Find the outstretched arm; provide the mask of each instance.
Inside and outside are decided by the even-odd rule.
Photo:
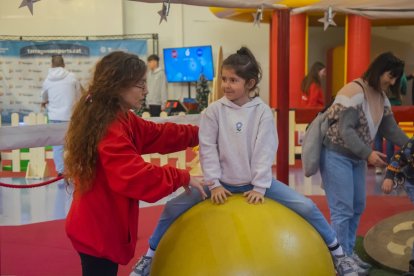
[[[133,114],[132,115],[137,123],[135,126],[135,130],[137,134],[135,138],[138,145],[142,145],[142,154],[155,153],[165,154],[184,150],[189,147],[193,147],[198,145],[198,126],[170,123],[156,123],[144,120]]]

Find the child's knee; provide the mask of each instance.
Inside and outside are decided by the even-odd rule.
[[[305,198],[301,203],[298,208],[297,212],[301,214],[303,217],[307,217],[311,215],[317,208],[314,202],[308,198]]]

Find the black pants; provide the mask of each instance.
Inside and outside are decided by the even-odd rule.
[[[118,264],[111,261],[107,259],[95,257],[87,254],[79,253],[81,261],[82,269],[82,275],[85,276],[116,276],[118,271]]]
[[[161,112],[161,105],[149,105],[149,111],[151,115],[151,117],[159,117]]]

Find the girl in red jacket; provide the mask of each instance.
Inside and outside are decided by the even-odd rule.
[[[315,62],[312,66],[309,73],[303,80],[301,85],[302,93],[301,102],[303,107],[324,107],[324,96],[322,88],[322,80],[326,75],[326,69],[324,65],[320,62]]]
[[[97,63],[92,81],[86,93],[75,106],[66,137],[65,177],[74,183],[74,191],[72,204],[66,220],[66,231],[75,249],[80,255],[83,275],[117,275],[118,264],[127,264],[134,255],[137,238],[139,200],[154,202],[168,195],[181,186],[187,189],[191,186],[199,190],[204,197],[203,182],[200,178],[191,177],[187,171],[168,166],[159,167],[144,161],[141,155],[156,152],[163,154],[179,151],[198,145],[198,126],[180,125],[170,123],[158,124],[143,120],[129,110],[141,108],[147,94],[145,62],[135,55],[122,52],[112,52]]]

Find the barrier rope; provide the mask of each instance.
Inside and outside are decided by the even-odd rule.
[[[34,188],[44,186],[60,180],[64,178],[63,176],[58,176],[58,177],[42,182],[33,184],[25,185],[21,185],[9,184],[1,182],[0,183],[0,187],[12,188],[23,189],[30,188]]]

